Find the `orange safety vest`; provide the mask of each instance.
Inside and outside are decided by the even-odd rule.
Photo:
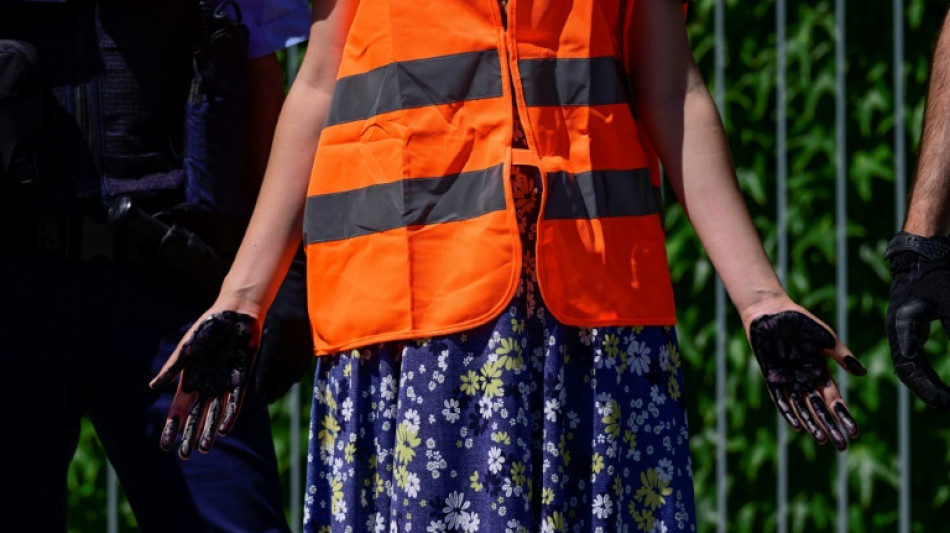
[[[537,273],[542,297],[552,315],[563,323],[581,326],[674,324],[675,311],[657,195],[660,182],[657,159],[640,132],[629,103],[622,49],[620,3],[632,10],[632,0],[510,0],[508,26],[504,27],[497,0],[362,0],[353,16],[327,120],[316,153],[305,210],[304,237],[308,260],[309,306],[317,354],[326,354],[379,342],[459,332],[488,322],[506,308],[517,289],[522,255],[509,175],[513,162],[536,165],[542,172],[543,190],[537,233]],[[514,154],[511,144],[515,100],[530,150]]]

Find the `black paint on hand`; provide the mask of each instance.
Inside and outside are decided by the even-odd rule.
[[[843,426],[852,439],[858,435],[857,426],[843,402],[835,402],[832,413],[819,391],[833,384],[827,365],[827,353],[835,348],[835,338],[830,332],[808,316],[796,311],[785,311],[780,313],[758,317],[752,323],[750,329],[750,341],[770,394],[783,417],[796,430],[804,427],[818,443],[822,444],[830,440],[838,450],[846,450],[847,444],[839,425]],[[863,375],[867,371],[852,357],[853,361],[844,362],[853,373]]]
[[[247,382],[260,339],[257,323],[252,317],[230,311],[226,311],[209,316],[195,331],[191,339],[183,346],[179,357],[184,367],[182,389],[186,392],[198,392],[205,397],[218,397],[236,387],[243,386]]]
[[[189,339],[183,344],[176,361],[154,380],[153,387],[168,385],[176,375],[181,374],[181,391],[175,395],[182,393],[192,395],[183,426],[179,414],[172,414],[166,422],[159,445],[166,451],[171,450],[180,429],[182,438],[178,453],[181,458],[188,460],[196,446],[201,453],[209,453],[217,435],[225,435],[230,432],[240,411],[260,342],[260,331],[258,323],[252,316],[232,311],[223,311],[209,316],[195,328]]]
[[[778,314],[759,317],[751,325],[751,339],[753,350],[768,384],[789,389],[793,391],[806,392],[830,382],[830,377],[823,351],[834,349],[835,343],[833,336],[818,324],[805,315],[794,311],[787,311]]]

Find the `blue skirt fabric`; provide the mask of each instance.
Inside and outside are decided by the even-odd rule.
[[[539,177],[535,169],[518,167],[512,176],[525,254],[521,284],[507,311],[486,325],[461,333],[403,342],[389,342],[318,359],[310,427],[304,529],[313,532],[568,532],[672,532],[696,530],[687,420],[683,395],[682,363],[673,327],[609,327],[590,329],[562,325],[547,312],[537,287],[533,260]]]

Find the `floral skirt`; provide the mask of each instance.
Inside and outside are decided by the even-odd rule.
[[[389,342],[318,359],[310,429],[304,531],[325,532],[568,532],[664,532],[695,531],[695,511],[680,355],[673,327],[609,327],[589,329],[563,325],[546,312],[532,267],[539,178],[536,170],[518,167],[512,176],[525,253],[521,284],[507,311],[490,323],[462,333],[404,342]]]

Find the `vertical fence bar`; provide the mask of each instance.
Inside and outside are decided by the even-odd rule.
[[[301,463],[301,451],[300,443],[302,418],[301,413],[301,388],[300,383],[293,385],[288,395],[290,418],[290,444],[289,448],[290,456],[289,503],[291,528],[294,533],[300,533],[302,526],[302,509],[303,505],[302,488],[303,469]],[[300,61],[298,52],[300,44],[287,48],[287,81],[288,87],[292,84],[298,71]]]
[[[904,30],[903,26],[904,12],[902,0],[893,0],[893,37],[894,107],[895,111],[894,130],[895,178],[895,226],[898,231],[902,228],[905,215],[906,165],[904,91]],[[898,384],[898,436],[900,481],[899,488],[899,533],[910,533],[910,401],[908,389]]]
[[[836,280],[837,331],[843,343],[848,344],[848,284],[847,225],[847,163],[845,114],[846,110],[846,31],[845,27],[846,15],[844,0],[836,0],[835,16],[836,20],[835,32],[836,50],[836,182],[836,253],[837,261]],[[839,533],[848,533],[848,503],[847,452],[837,455],[837,529]],[[840,366],[837,370],[837,382],[843,398],[847,401],[848,375]]]
[[[118,485],[117,476],[114,469],[107,459],[107,476],[106,480],[107,488],[107,533],[118,533]]]
[[[777,80],[776,110],[777,120],[776,128],[777,218],[776,226],[778,250],[777,265],[776,270],[783,287],[786,283],[788,256],[787,219],[787,154],[786,79],[786,0],[776,0],[776,51],[777,63],[776,68]],[[788,471],[787,448],[787,423],[780,415],[776,413],[777,435],[777,533],[787,533]]]
[[[717,275],[715,285],[716,360],[716,473],[717,495],[717,533],[727,533],[727,493],[728,489],[727,466],[726,384],[727,370],[726,345],[727,332],[726,327],[726,294],[721,280]],[[714,98],[724,124],[726,119],[725,100],[725,50],[726,46],[725,27],[724,0],[715,0],[715,81]]]

